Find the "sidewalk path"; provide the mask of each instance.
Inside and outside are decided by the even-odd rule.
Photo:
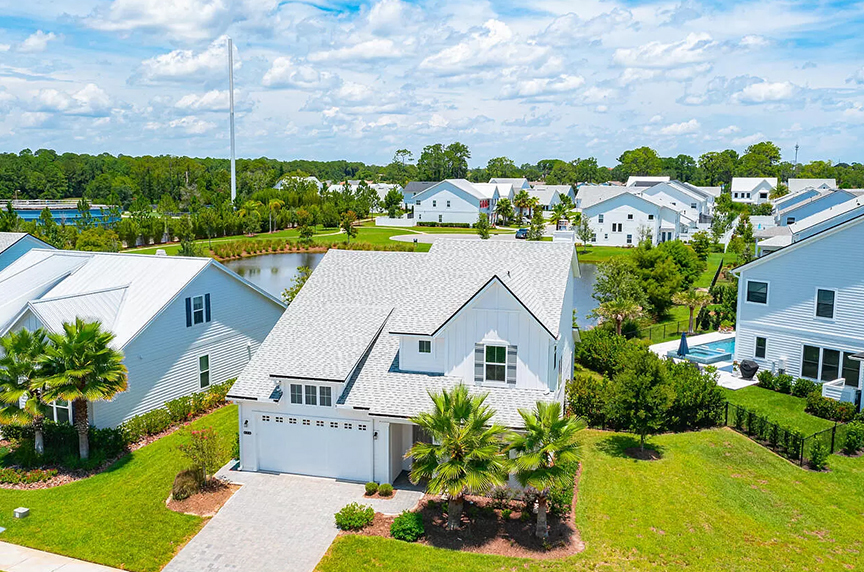
[[[4,542],[0,542],[0,570],[8,572],[122,572],[117,569],[30,548]]]

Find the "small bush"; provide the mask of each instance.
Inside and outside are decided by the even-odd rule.
[[[374,511],[371,506],[365,505],[361,505],[358,503],[350,503],[335,514],[335,520],[337,528],[341,530],[359,530],[371,524],[374,518]]]
[[[829,453],[828,449],[824,443],[816,438],[810,448],[810,465],[815,470],[821,471],[827,468],[827,464]]]
[[[792,395],[796,397],[805,398],[812,392],[817,391],[818,387],[816,383],[810,380],[803,378],[797,378],[793,384],[792,389]]]
[[[607,376],[612,376],[620,368],[621,354],[628,346],[628,341],[624,338],[607,329],[601,328],[595,328],[580,333],[580,342],[575,345],[574,352],[574,360],[585,367]]]
[[[498,486],[493,488],[490,494],[491,497],[494,501],[494,506],[497,508],[503,508],[506,504],[512,497],[512,491],[506,486]]]
[[[425,529],[423,519],[420,513],[411,512],[406,510],[396,517],[391,525],[390,530],[391,536],[395,539],[410,542],[415,542],[425,534]]]
[[[813,415],[826,419],[843,423],[851,421],[855,416],[856,412],[854,404],[847,402],[838,402],[822,396],[820,392],[817,390],[808,394],[805,411]]]
[[[203,429],[190,431],[188,441],[179,447],[182,454],[190,460],[200,473],[202,482],[217,471],[223,463],[224,456],[224,449],[217,433],[211,426]]]
[[[864,423],[856,421],[848,425],[843,447],[844,452],[848,455],[853,455],[855,454],[864,447]]]
[[[512,513],[512,509],[508,508],[504,508],[501,512],[502,519],[507,520],[511,518]]]
[[[790,374],[780,374],[775,377],[774,382],[774,389],[780,393],[791,394],[793,378]]]
[[[194,468],[190,468],[179,472],[176,476],[172,488],[172,497],[176,500],[183,500],[191,496],[199,491],[201,486],[200,471]]]
[[[547,496],[547,507],[550,513],[559,516],[568,514],[572,508],[574,492],[574,483],[575,475],[578,465],[574,465],[567,468],[567,473],[549,489]]]
[[[45,470],[41,469],[27,470],[12,468],[0,468],[0,483],[7,484],[29,484],[47,481],[58,474],[56,469],[49,469]]]
[[[763,370],[758,372],[757,376],[758,382],[758,386],[765,389],[774,390],[775,388],[775,377],[773,373],[769,370]]]
[[[574,378],[567,382],[565,391],[567,407],[571,415],[584,418],[590,427],[600,427],[606,424],[606,404],[605,397],[608,383],[606,379],[585,371],[575,373]]]
[[[385,497],[389,497],[393,495],[393,488],[391,484],[387,483],[382,483],[378,488],[378,492],[380,496]]]
[[[379,489],[378,483],[372,482],[367,482],[365,485],[365,494],[368,496],[374,495]]]

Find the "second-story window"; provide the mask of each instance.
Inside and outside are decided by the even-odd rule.
[[[654,220],[654,216],[653,214],[649,214],[648,216],[648,220]]]
[[[823,318],[834,319],[835,291],[824,289],[817,289],[816,304],[816,316]]]
[[[446,207],[449,208],[450,208],[451,204],[450,200],[447,200],[446,203]]]
[[[432,203],[433,208],[436,207],[437,207],[437,201],[435,200],[433,200]]]
[[[506,346],[487,345],[485,349],[485,377],[486,381],[491,381],[506,382],[506,356],[507,350]]]
[[[603,223],[604,221],[604,216],[603,214],[599,214],[598,217],[598,221],[599,223]]]
[[[431,353],[431,340],[419,340],[419,353],[424,353],[428,354]]]
[[[302,385],[298,384],[290,384],[290,402],[293,404],[303,404]]]
[[[633,220],[634,216],[633,214],[628,214],[627,217],[628,220]]]
[[[759,281],[747,281],[746,302],[763,304],[767,304],[768,290],[768,283]]]

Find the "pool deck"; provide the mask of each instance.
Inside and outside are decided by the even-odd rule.
[[[718,385],[727,389],[736,390],[756,384],[759,381],[755,379],[747,380],[740,378],[737,374],[733,374],[733,361],[723,361],[710,364],[718,369]],[[717,332],[708,333],[687,338],[689,347],[706,344],[712,342],[729,339],[735,337],[735,333]],[[667,357],[667,352],[677,350],[681,340],[672,340],[674,341],[664,342],[650,346],[650,350],[662,358]],[[672,358],[677,362],[685,361],[677,358]]]

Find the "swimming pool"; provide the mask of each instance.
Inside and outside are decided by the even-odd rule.
[[[701,364],[711,364],[723,361],[731,361],[734,355],[735,341],[735,337],[730,337],[712,342],[697,345],[689,347],[689,351],[685,358],[690,361]],[[677,357],[677,349],[669,351],[667,355],[673,357]]]

